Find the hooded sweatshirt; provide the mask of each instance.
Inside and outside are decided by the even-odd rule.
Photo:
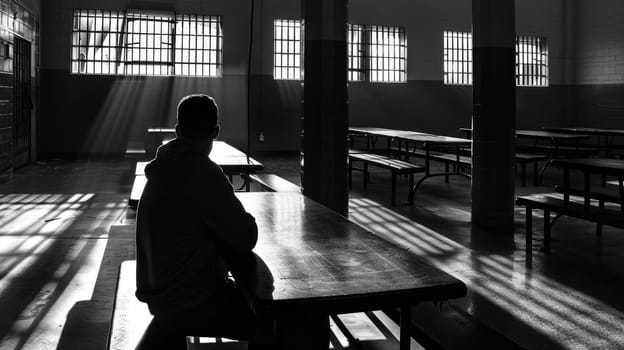
[[[234,193],[232,186],[218,165],[213,162],[193,144],[182,139],[176,139],[159,148],[155,159],[146,166],[145,173],[148,180],[138,205],[136,234],[137,258],[137,299],[147,303],[153,315],[166,315],[187,310],[208,301],[218,302],[213,299],[226,286],[227,270],[224,260],[225,252],[244,253],[251,251],[257,240],[257,228],[254,217],[246,212]]]

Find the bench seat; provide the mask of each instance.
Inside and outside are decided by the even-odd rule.
[[[297,185],[274,174],[250,174],[250,180],[259,185],[265,190],[271,192],[287,192],[289,191],[300,192],[301,190],[300,186]]]
[[[523,196],[517,197],[516,202],[517,205],[526,207],[526,250],[527,258],[531,257],[532,249],[532,209],[539,209],[544,211],[544,252],[550,252],[551,228],[553,222],[550,221],[550,212],[556,213],[618,228],[624,228],[624,214],[620,211],[594,206],[585,207],[583,203],[576,201],[569,201],[566,203],[563,199],[556,197],[559,194],[554,193],[550,194],[542,194]]]
[[[352,188],[352,181],[353,161],[359,161],[363,162],[364,166],[363,170],[364,174],[364,187],[366,190],[369,177],[368,165],[373,165],[381,168],[390,170],[392,174],[392,183],[391,204],[395,206],[396,200],[396,176],[402,174],[409,175],[410,191],[414,183],[414,174],[420,172],[425,172],[426,168],[420,165],[416,165],[408,162],[377,154],[369,153],[354,152],[350,151],[349,156],[348,168],[349,170],[349,188]]]
[[[136,209],[145,186],[147,182],[147,179],[145,175],[136,175],[133,183],[129,199],[128,204],[131,208]]]
[[[555,145],[518,145],[517,148],[522,150],[526,150],[530,152],[542,152],[555,155],[556,153],[560,153],[581,155],[585,155],[598,154],[602,150],[598,147],[583,146],[567,145],[553,146]]]
[[[526,153],[519,152],[515,154],[515,162],[520,165],[522,177],[521,176],[522,187],[526,186],[526,164],[533,163],[534,168],[533,175],[534,185],[537,186],[538,182],[538,162],[548,160],[546,155]],[[456,154],[434,152],[430,152],[429,155],[430,160],[433,160],[443,162],[447,168],[445,172],[448,172],[448,166],[457,164],[464,169],[472,169],[472,160],[470,156],[466,155],[460,155],[459,160]],[[407,151],[408,156],[415,156],[421,158],[426,158],[427,155],[425,150],[416,149]],[[400,151],[397,147],[392,147],[391,149],[395,154],[406,153],[405,149]]]
[[[597,200],[600,202],[606,202],[619,204],[624,206],[624,201],[622,197],[615,193],[609,193],[605,191],[593,191],[589,193],[589,198]],[[573,188],[569,188],[565,191],[569,194],[574,196],[578,196],[582,197],[585,196],[585,191],[578,189]],[[564,188],[560,185],[555,185],[554,191],[558,193],[564,193]]]
[[[136,260],[127,260],[122,262],[120,267],[116,290],[113,317],[110,330],[110,336],[108,350],[130,350],[135,349],[153,317],[149,311],[147,305],[139,301],[135,296],[136,286]],[[246,344],[242,343],[235,343],[228,339],[224,338],[207,337],[208,343],[204,343],[200,345],[190,345],[201,342],[199,337],[187,337],[187,345],[189,349],[238,349],[245,348]]]
[[[125,151],[125,154],[126,158],[137,159],[143,159],[146,157],[147,153],[144,145],[143,142],[137,141],[129,141]]]

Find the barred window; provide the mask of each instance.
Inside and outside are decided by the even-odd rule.
[[[444,60],[443,64],[444,68],[444,83],[450,85],[472,85],[472,71],[473,67],[472,62],[472,33],[468,32],[460,32],[444,31]]]
[[[219,77],[222,73],[222,45],[221,16],[172,15],[155,15],[140,13],[128,13],[121,11],[93,10],[75,10],[73,16],[72,63],[71,72],[78,74],[166,75],[182,75]]]
[[[278,19],[274,21],[274,68],[273,73],[274,79],[295,80],[302,80],[302,47],[303,45],[301,20],[286,20]]]
[[[175,69],[176,75],[195,76],[222,76],[222,40],[221,17],[215,16],[179,15],[176,18],[176,44]]]
[[[347,69],[349,81],[364,81],[366,76],[366,71],[365,66],[366,62],[365,45],[364,47],[365,27],[362,25],[356,25],[348,24],[347,39],[347,56],[348,62]]]
[[[125,13],[120,11],[86,10],[74,11],[73,18],[72,65],[72,73],[89,74],[117,74],[117,67],[121,62],[121,56],[123,41],[123,33],[125,25]]]
[[[516,86],[548,86],[548,50],[546,38],[534,36],[518,36],[516,39]]]
[[[173,75],[173,59],[172,55],[173,45],[173,30],[175,22],[171,17],[162,16],[146,15],[138,13],[129,13],[127,16],[127,23],[126,42],[123,56],[125,64],[123,74],[128,75]]]
[[[368,80],[372,82],[406,82],[406,56],[407,46],[405,28],[401,27],[397,27],[373,25],[366,26],[367,37],[366,50],[368,57]]]
[[[405,29],[401,27],[395,27],[372,25],[363,25],[347,24],[347,77],[349,81],[394,82],[406,82],[406,40]],[[301,20],[274,20],[274,79],[283,79],[302,80],[302,64],[303,38]]]

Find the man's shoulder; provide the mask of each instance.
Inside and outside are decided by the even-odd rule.
[[[224,174],[221,168],[215,163],[207,157],[190,157],[185,167],[185,173],[187,176],[201,178],[205,180],[216,177],[224,177]]]

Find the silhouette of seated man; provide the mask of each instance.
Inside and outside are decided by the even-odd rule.
[[[137,255],[137,298],[146,303],[154,317],[136,349],[186,349],[186,336],[224,337],[243,340],[251,338],[256,328],[257,320],[251,308],[235,285],[228,280],[228,261],[250,254],[257,241],[257,228],[254,217],[247,213],[235,195],[231,184],[218,166],[208,158],[220,128],[217,122],[218,108],[213,98],[205,95],[189,95],[179,102],[175,139],[159,148],[155,158],[144,169],[148,180],[138,206],[136,235]]]

